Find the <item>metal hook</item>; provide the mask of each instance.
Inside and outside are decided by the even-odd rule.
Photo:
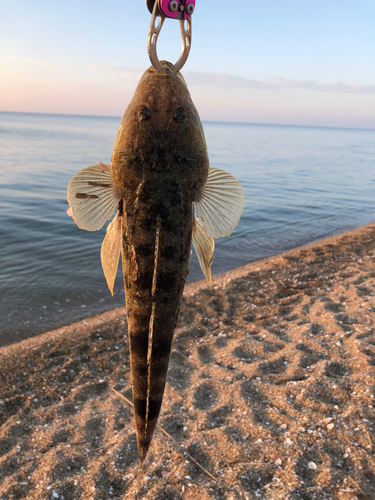
[[[159,6],[159,0],[156,0],[153,6],[151,21],[147,40],[148,52],[153,67],[157,70],[163,68],[163,66],[158,59],[156,45],[157,47],[157,40],[166,17]],[[179,71],[184,65],[189,55],[191,45],[192,33],[192,29],[191,14],[188,18],[185,13],[185,19],[179,19],[182,39],[182,50],[179,58],[175,65],[176,70]]]

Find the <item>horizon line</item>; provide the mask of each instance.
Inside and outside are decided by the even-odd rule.
[[[238,122],[234,121],[206,120],[202,120],[203,123],[226,124],[242,125],[261,126],[272,126],[293,127],[316,128],[348,130],[375,131],[375,128],[353,127],[345,127],[322,125],[309,125],[293,124],[271,123]],[[0,110],[0,113],[25,114],[35,115],[58,116],[72,117],[93,118],[115,118],[121,120],[122,116],[110,115],[96,115],[94,114],[90,115],[82,114],[60,113],[45,113],[37,112],[15,111],[10,111]]]

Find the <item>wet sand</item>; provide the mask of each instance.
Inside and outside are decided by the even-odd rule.
[[[186,287],[159,424],[174,440],[157,430],[146,461],[140,486],[140,498],[158,500],[189,499],[375,499],[375,223],[344,234],[248,265],[214,278],[211,288],[203,281]],[[131,399],[129,355],[125,310],[121,308],[0,349],[0,499],[94,499],[134,499],[139,467],[131,406],[121,396]]]

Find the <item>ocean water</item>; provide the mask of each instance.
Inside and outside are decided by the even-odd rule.
[[[120,118],[10,113],[0,113],[0,346],[124,305],[124,293],[120,269],[116,280],[114,297],[108,290],[100,263],[100,248],[106,229],[95,232],[81,231],[67,214],[66,190],[71,177],[83,168],[100,160],[109,163]],[[216,240],[212,272],[217,274],[265,257],[371,222],[375,221],[375,130],[363,130],[222,123],[204,123],[211,165],[228,171],[238,178],[244,187],[246,202],[240,223],[230,237]],[[189,282],[204,279],[194,253],[191,257]]]

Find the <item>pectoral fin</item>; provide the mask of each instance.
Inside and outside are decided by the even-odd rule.
[[[192,236],[192,241],[202,270],[210,285],[211,283],[211,267],[213,256],[214,246],[214,242],[213,238],[208,235],[205,229],[196,216],[194,218]]]
[[[230,235],[237,225],[241,216],[245,201],[243,188],[236,178],[230,174],[222,170],[212,167],[209,171],[207,182],[199,192],[195,200],[197,213],[201,224],[204,228],[209,236],[216,238],[224,237]]]
[[[93,231],[100,229],[113,214],[122,195],[114,185],[110,171],[108,166],[101,164],[91,166],[82,170],[73,177],[69,184],[67,195],[69,206],[68,214],[72,216],[77,225],[82,229]]]
[[[113,295],[113,289],[119,263],[121,248],[121,230],[122,224],[121,217],[117,213],[112,222],[108,225],[107,232],[102,244],[101,251],[101,260],[103,269],[107,283],[112,295]]]

